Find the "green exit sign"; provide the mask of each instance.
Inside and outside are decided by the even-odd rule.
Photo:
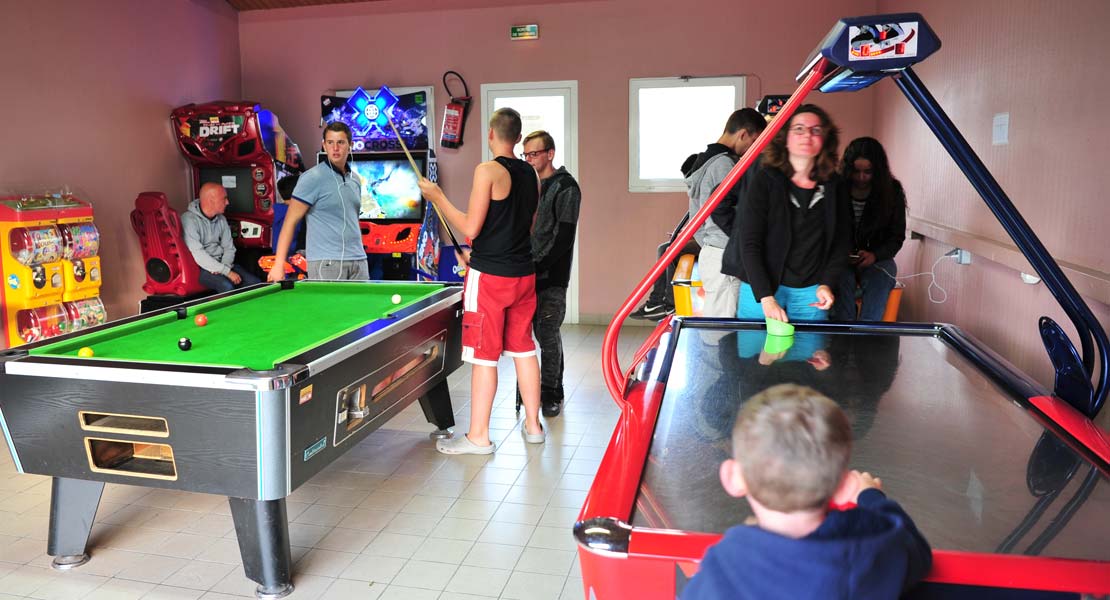
[[[525,40],[533,40],[538,39],[539,35],[538,24],[529,24],[527,25],[517,25],[511,26],[510,33],[510,39],[514,41]]]

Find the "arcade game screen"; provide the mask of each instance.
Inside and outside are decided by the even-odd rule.
[[[424,215],[424,205],[418,184],[418,177],[403,154],[368,154],[352,153],[352,167],[361,180],[361,204],[359,218],[365,220],[405,221],[420,222]],[[425,161],[420,157],[413,156],[417,166],[422,172],[426,170]]]
[[[226,213],[253,214],[255,210],[255,203],[253,191],[253,184],[250,167],[244,166],[242,167],[200,167],[199,181],[201,185],[212,182],[222,185],[226,190],[228,197],[229,203]]]

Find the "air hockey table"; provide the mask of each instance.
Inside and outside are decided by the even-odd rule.
[[[920,14],[901,14],[842,19],[819,45],[799,75],[800,88],[623,305],[608,330],[603,348],[603,374],[621,414],[574,528],[586,599],[676,599],[710,545],[751,515],[747,503],[727,496],[719,483],[718,466],[729,455],[731,428],[739,407],[754,394],[782,382],[811,386],[839,402],[851,419],[855,441],[851,465],[882,477],[885,492],[903,505],[934,548],[933,567],[926,581],[909,593],[914,598],[1078,598],[1084,594],[1110,594],[1110,436],[1091,421],[1107,399],[1110,345],[1106,332],[995,181],[910,68],[938,49],[941,44]],[[622,371],[616,356],[620,325],[691,236],[813,88],[826,92],[860,89],[891,76],[956,161],[1060,303],[1080,338],[1080,350],[1051,318],[1041,317],[1038,326],[1056,374],[1053,390],[1046,389],[958,327],[934,323],[797,323],[793,338],[768,336],[764,323],[732,319],[676,318],[662,321],[636,353],[630,368]]]

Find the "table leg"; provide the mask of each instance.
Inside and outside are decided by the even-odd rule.
[[[66,570],[83,564],[89,560],[89,556],[86,552],[88,541],[104,486],[103,482],[54,477],[52,481],[50,519],[48,541],[48,554],[55,557],[51,566],[59,570]]]
[[[291,556],[286,505],[285,499],[263,501],[228,497],[246,576],[257,583],[256,597],[267,600],[281,598],[295,590],[291,580]]]
[[[451,436],[450,428],[455,425],[448,385],[445,377],[420,398],[420,403],[427,421],[437,426],[437,430],[429,435],[433,438],[446,438]]]

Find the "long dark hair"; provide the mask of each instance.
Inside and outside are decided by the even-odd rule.
[[[872,188],[871,201],[876,201],[884,223],[897,210],[906,210],[906,201],[902,185],[891,173],[888,159],[882,144],[872,137],[861,137],[853,140],[845,150],[840,169],[845,182],[850,182],[856,160],[863,159],[868,160],[872,167]]]
[[[812,113],[818,117],[823,131],[823,148],[814,161],[814,165],[809,175],[812,180],[818,182],[828,181],[835,172],[838,162],[839,130],[825,111],[816,105],[810,104],[804,104],[789,119],[799,114]],[[786,146],[786,140],[789,133],[790,124],[789,120],[777,133],[763,153],[762,161],[763,165],[779,169],[790,179],[794,174],[794,170],[790,162]]]

